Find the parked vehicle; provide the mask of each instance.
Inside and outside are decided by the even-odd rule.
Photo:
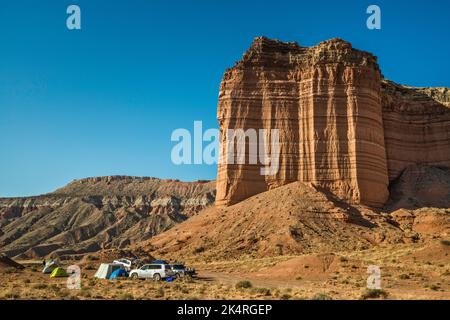
[[[178,277],[191,276],[191,277],[195,275],[195,270],[190,268],[185,267],[183,264],[173,264],[172,263],[171,268],[177,278]]]
[[[132,269],[137,267],[139,260],[132,258],[120,258],[122,259],[115,260],[114,259],[113,264],[119,264],[123,266],[126,271],[130,271]]]
[[[170,265],[166,264],[154,264],[146,264],[141,267],[130,271],[130,277],[134,279],[140,279],[138,278],[147,279],[152,279],[156,281],[167,278],[172,277],[176,274],[172,270]]]

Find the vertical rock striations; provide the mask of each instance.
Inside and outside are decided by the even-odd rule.
[[[388,197],[388,178],[384,140],[380,91],[381,76],[375,57],[369,53],[353,49],[350,43],[335,38],[310,48],[302,47],[295,43],[286,43],[261,37],[256,38],[241,60],[233,68],[226,70],[220,89],[218,109],[218,118],[222,135],[230,128],[280,129],[280,149],[279,172],[272,176],[261,176],[259,170],[260,165],[219,164],[216,202],[218,206],[233,204],[254,194],[294,181],[309,182],[332,191],[340,197],[352,201],[375,205],[382,205]]]
[[[396,84],[385,79],[382,83],[382,100],[386,150],[388,164],[389,180],[395,180],[409,165],[422,164],[450,167],[450,90],[446,88],[415,88]]]
[[[226,135],[228,129],[278,129],[280,146],[279,170],[275,175],[265,176],[260,174],[261,164],[249,164],[249,144],[246,149],[247,156],[245,164],[219,164],[218,169],[216,205],[220,206],[233,204],[255,194],[295,181],[310,182],[317,186],[331,191],[339,197],[351,202],[380,207],[388,198],[388,183],[410,164],[423,163],[450,166],[449,109],[450,96],[447,89],[421,89],[405,87],[383,80],[375,56],[352,48],[351,44],[340,39],[329,40],[312,47],[301,47],[297,43],[285,42],[258,37],[254,41],[241,60],[225,72],[220,89],[217,115],[222,136],[221,152],[226,152]]]

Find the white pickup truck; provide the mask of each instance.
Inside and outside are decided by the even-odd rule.
[[[129,271],[139,263],[139,260],[131,258],[120,258],[122,259],[114,260],[113,263],[115,264],[119,264],[123,266],[126,271]]]

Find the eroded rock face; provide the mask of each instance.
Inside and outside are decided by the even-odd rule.
[[[380,89],[381,76],[375,57],[371,54],[353,49],[350,43],[338,39],[328,40],[312,48],[301,47],[295,43],[285,43],[264,38],[256,38],[250,48],[244,55],[243,59],[225,73],[220,90],[218,111],[221,133],[230,128],[255,128],[280,129],[280,160],[278,173],[272,176],[259,175],[259,165],[219,165],[216,204],[221,205],[233,204],[254,194],[294,181],[310,182],[332,191],[341,198],[373,205],[381,205],[388,197],[388,181],[381,108]]]
[[[418,88],[403,86],[385,80],[381,82],[382,90],[383,121],[385,134],[385,142],[388,165],[388,174],[391,181],[399,177],[403,171],[409,166],[417,164],[425,164],[446,167],[450,167],[450,90],[446,88]]]
[[[295,43],[287,43],[260,37],[255,40],[239,62],[225,72],[220,89],[217,115],[222,136],[221,153],[226,154],[225,138],[228,129],[278,129],[280,145],[279,170],[275,175],[265,176],[260,174],[261,164],[219,164],[218,169],[216,205],[221,206],[234,204],[252,195],[295,181],[310,182],[320,188],[329,190],[342,199],[377,207],[383,205],[389,196],[388,186],[408,165],[420,162],[428,164],[450,165],[450,138],[448,116],[449,93],[444,89],[409,89],[383,80],[375,56],[369,53],[354,49],[351,44],[340,39],[329,40],[312,47],[302,47]],[[399,93],[406,90],[406,94]]]
[[[133,243],[147,239],[168,229],[214,203],[215,189],[215,182],[184,182],[151,178],[119,176],[110,176],[76,180],[52,193],[40,196],[23,198],[0,198],[0,250],[10,256],[21,255],[22,258],[33,258],[54,255],[60,256],[82,254],[110,248],[122,248]]]

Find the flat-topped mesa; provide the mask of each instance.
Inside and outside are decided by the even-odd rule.
[[[309,66],[317,64],[334,63],[354,64],[363,66],[368,65],[378,70],[377,58],[373,55],[364,51],[353,49],[350,43],[339,38],[336,38],[324,41],[313,47],[302,47],[296,42],[284,42],[277,40],[264,37],[257,37],[243,56],[241,61],[238,61],[232,69],[248,66],[257,67],[270,67],[291,65],[295,64],[298,65]]]
[[[380,72],[374,56],[368,53],[353,49],[349,43],[339,39],[331,39],[311,48],[301,47],[295,43],[285,43],[265,38],[256,38],[249,50],[245,53],[243,59],[225,73],[219,94],[218,117],[221,131],[235,128],[278,129],[280,134],[280,157],[278,173],[272,176],[262,176],[259,171],[260,165],[238,164],[231,165],[219,164],[218,171],[216,204],[220,206],[233,204],[254,194],[295,181],[310,182],[332,191],[344,199],[375,205],[382,205],[388,196],[387,187],[388,183],[380,100]]]
[[[278,129],[280,146],[279,169],[275,175],[265,176],[260,174],[261,164],[249,164],[247,147],[246,164],[219,164],[218,169],[216,205],[220,206],[233,204],[260,192],[295,181],[309,182],[320,188],[327,189],[343,199],[372,206],[382,206],[388,197],[389,178],[393,179],[407,165],[407,161],[391,162],[386,155],[396,154],[396,138],[386,139],[389,149],[387,154],[385,143],[385,130],[395,131],[395,123],[385,126],[382,101],[386,100],[386,90],[381,91],[382,78],[376,57],[370,53],[354,49],[350,43],[337,38],[322,42],[312,47],[302,47],[294,42],[283,42],[258,36],[244,54],[242,59],[225,72],[220,88],[217,117],[222,135],[221,151],[226,152],[225,140],[227,129]],[[442,136],[450,129],[440,127],[440,159],[437,163],[446,164],[450,156],[448,139]],[[418,89],[425,96],[441,105],[430,97],[447,101],[446,94],[436,90]],[[447,149],[447,160],[443,153]]]

